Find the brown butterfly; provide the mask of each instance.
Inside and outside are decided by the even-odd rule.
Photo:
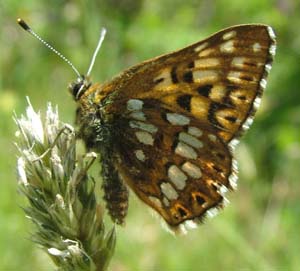
[[[77,122],[79,126],[78,136],[83,139],[88,150],[93,150],[99,153],[101,157],[103,184],[108,211],[113,221],[122,224],[127,213],[128,203],[128,185],[141,200],[161,215],[172,230],[184,231],[186,226],[194,226],[195,222],[201,221],[207,216],[213,216],[218,208],[222,208],[227,201],[224,195],[229,190],[236,189],[237,173],[237,164],[233,157],[233,151],[242,133],[249,128],[260,102],[275,51],[275,35],[271,27],[258,24],[234,26],[220,31],[206,39],[175,52],[154,58],[128,69],[109,82],[102,84],[91,84],[87,78],[81,76],[69,87],[77,104]]]

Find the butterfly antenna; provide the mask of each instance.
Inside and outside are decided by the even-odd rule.
[[[18,18],[17,21],[17,22],[24,30],[28,32],[37,39],[43,44],[57,55],[67,63],[74,71],[78,77],[79,78],[83,78],[75,67],[70,60],[69,60],[48,43],[42,39],[39,35],[35,33],[23,19]]]
[[[95,62],[95,60],[100,49],[104,39],[107,31],[106,30],[105,28],[102,28],[101,31],[97,46],[95,50],[90,64],[86,76],[89,76],[91,72]]]

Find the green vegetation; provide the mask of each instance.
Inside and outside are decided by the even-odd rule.
[[[264,97],[254,123],[237,148],[237,157],[240,167],[238,192],[229,194],[231,204],[215,218],[184,236],[175,238],[161,228],[160,223],[136,197],[131,196],[129,212],[125,228],[117,227],[117,245],[109,270],[121,271],[144,270],[190,271],[199,270],[261,271],[278,270],[298,271],[300,263],[300,218],[300,75],[300,4],[297,0],[282,1],[255,0],[251,1],[165,0],[113,0],[37,1],[29,0],[23,1],[11,0],[0,4],[1,29],[0,34],[0,120],[0,185],[0,270],[18,270],[22,271],[37,270],[45,271],[55,269],[50,259],[29,240],[32,224],[25,218],[21,207],[24,203],[23,197],[18,194],[15,170],[17,151],[13,144],[16,127],[12,119],[14,109],[18,115],[25,111],[27,94],[34,108],[44,110],[47,101],[59,105],[60,119],[73,124],[75,105],[67,91],[67,84],[77,77],[65,63],[22,30],[16,23],[17,17],[22,17],[43,37],[69,58],[81,72],[85,73],[98,38],[100,27],[105,26],[108,32],[92,73],[93,82],[108,80],[123,69],[146,59],[186,46],[230,25],[246,23],[267,23],[276,30],[278,45],[277,52]],[[98,166],[96,162],[93,169],[97,177]],[[107,230],[112,227],[107,218]]]

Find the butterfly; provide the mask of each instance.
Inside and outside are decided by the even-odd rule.
[[[266,79],[271,67],[276,48],[275,34],[270,26],[258,24],[236,25],[222,30],[203,40],[177,51],[154,58],[127,69],[110,81],[102,84],[91,84],[87,76],[80,76],[69,88],[77,104],[76,121],[79,127],[78,135],[85,143],[87,149],[99,152],[102,167],[101,172],[106,206],[113,221],[119,224],[124,223],[128,207],[128,187],[132,190],[144,203],[156,211],[173,231],[183,232],[188,227],[193,227],[207,216],[212,216],[227,204],[226,191],[236,189],[237,175],[237,163],[233,156],[233,151],[240,137],[251,124],[266,85]]]

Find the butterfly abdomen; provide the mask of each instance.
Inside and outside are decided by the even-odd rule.
[[[124,184],[119,175],[118,171],[114,168],[112,160],[108,157],[104,157],[102,161],[102,175],[103,181],[102,186],[104,193],[104,199],[106,202],[106,207],[111,218],[115,223],[120,224],[124,223],[128,208],[128,197],[129,195],[127,187]]]

